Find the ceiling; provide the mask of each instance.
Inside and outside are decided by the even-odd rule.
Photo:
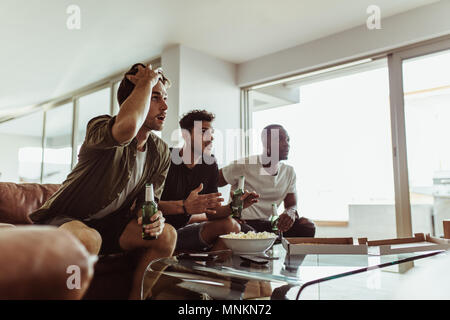
[[[0,112],[7,112],[15,108],[44,101],[65,94],[125,69],[137,61],[144,61],[159,56],[164,48],[179,43],[236,64],[365,24],[369,14],[365,11],[374,0],[197,0],[130,0],[126,1],[96,0],[46,0],[40,1],[18,0],[1,0],[0,5],[0,56],[2,76],[0,80]],[[383,18],[436,2],[438,0],[376,0]],[[69,30],[66,25],[69,15],[65,10],[75,2],[81,10],[81,29]]]

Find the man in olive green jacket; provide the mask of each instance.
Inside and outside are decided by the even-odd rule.
[[[137,267],[130,298],[139,298],[143,274],[149,262],[159,257],[172,256],[176,242],[176,230],[170,225],[166,223],[160,211],[152,217],[152,224],[148,225],[145,232],[153,236],[157,236],[157,240],[142,240],[142,210],[139,210],[144,200],[145,185],[150,182],[154,185],[155,197],[159,198],[164,187],[164,183],[170,164],[168,145],[155,135],[151,130],[162,131],[167,109],[167,89],[171,83],[164,76],[161,69],[152,70],[151,65],[135,64],[125,75],[118,89],[119,113],[113,117],[105,115],[94,118],[87,125],[86,137],[78,155],[79,161],[57,192],[36,212],[32,213],[30,217],[35,224],[45,224],[57,226],[70,232],[80,240],[91,254],[107,254],[137,249],[144,249],[144,253]]]

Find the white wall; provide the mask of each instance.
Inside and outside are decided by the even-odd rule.
[[[177,145],[177,140],[170,139],[173,131],[179,128],[178,122],[183,114],[193,109],[204,109],[215,114],[216,118],[213,124],[215,131],[215,154],[218,159],[219,165],[223,165],[236,158],[241,156],[239,143],[239,151],[233,150],[235,145],[232,141],[232,136],[228,137],[232,130],[240,130],[240,88],[235,84],[236,76],[236,65],[219,59],[182,45],[177,45],[164,51],[161,58],[163,70],[174,83],[168,92],[169,96],[168,101],[170,113],[168,112],[169,118],[165,125],[163,132],[163,139],[170,145]]]
[[[182,86],[180,105],[180,109],[181,115],[193,109],[205,109],[210,112],[214,113],[216,117],[213,123],[215,130],[214,152],[220,165],[225,164],[241,156],[240,151],[240,141],[239,137],[240,121],[240,89],[235,85],[236,73],[236,65],[207,55],[195,50],[182,46],[181,63],[182,69],[180,82]]]
[[[381,30],[370,30],[364,25],[327,37],[239,64],[237,71],[237,85],[245,86],[295,74],[304,71],[376,53],[444,35],[450,34],[450,1],[446,0],[426,6],[384,19],[381,11]]]
[[[178,128],[178,124],[180,113],[180,74],[181,70],[180,65],[180,46],[174,46],[164,50],[161,56],[161,65],[164,71],[165,76],[169,78],[171,82],[171,86],[168,90],[168,97],[167,101],[168,107],[167,114],[163,130],[161,136],[163,140],[167,142],[170,146],[174,146],[178,145],[178,140],[182,137],[177,137],[173,142],[172,132]]]
[[[213,123],[215,131],[214,152],[220,168],[236,158],[242,157],[239,133],[240,123],[240,89],[236,84],[236,65],[219,59],[182,45],[177,45],[163,51],[161,59],[164,72],[173,83],[168,92],[168,100],[169,110],[162,137],[170,146],[182,145],[181,136],[172,133],[180,128],[178,122],[183,114],[193,109],[205,109],[215,114],[216,118]],[[228,202],[230,186],[218,189]]]

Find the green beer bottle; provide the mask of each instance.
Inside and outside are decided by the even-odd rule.
[[[273,234],[274,232],[277,236],[275,243],[281,243],[283,235],[281,231],[279,230],[278,225],[279,217],[278,213],[277,204],[276,203],[272,203],[272,212],[270,220],[272,228]]]
[[[158,209],[156,202],[154,200],[154,193],[153,184],[146,184],[145,195],[145,201],[142,207],[142,239],[147,240],[154,240],[158,238],[155,236],[150,236],[149,234],[145,233],[145,229],[146,225],[153,223],[150,220],[153,215],[157,213]]]
[[[279,217],[278,214],[277,205],[276,203],[272,203],[272,212],[270,220],[272,228],[272,231],[277,234],[278,234],[278,225],[277,227]]]
[[[240,219],[243,208],[243,201],[241,198],[244,194],[244,189],[245,177],[240,175],[239,182],[237,189],[234,191],[232,199],[231,206],[232,216]]]

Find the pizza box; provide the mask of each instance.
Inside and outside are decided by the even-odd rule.
[[[289,255],[312,254],[367,254],[367,244],[354,244],[353,238],[307,238],[300,237],[296,238],[282,238],[282,244]]]
[[[422,233],[416,233],[412,238],[401,238],[380,240],[368,241],[367,238],[359,238],[358,241],[361,244],[366,244],[368,247],[368,253],[374,255],[384,255],[405,253],[426,251],[447,250],[450,248],[450,240],[432,237],[428,233],[426,236]]]

